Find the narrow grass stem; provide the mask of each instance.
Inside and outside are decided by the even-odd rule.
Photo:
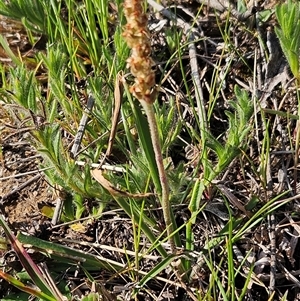
[[[175,250],[175,246],[173,234],[173,227],[171,215],[171,209],[169,197],[169,187],[167,178],[163,162],[163,159],[159,137],[158,129],[154,111],[153,105],[141,99],[140,102],[145,111],[147,118],[149,126],[151,138],[155,155],[161,186],[161,203],[163,211],[164,219],[166,225],[167,231],[170,247],[172,254]]]

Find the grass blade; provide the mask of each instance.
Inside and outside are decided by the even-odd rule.
[[[0,277],[1,277],[8,282],[20,290],[25,292],[33,296],[35,296],[43,300],[50,301],[54,301],[58,300],[46,294],[31,287],[24,285],[23,283],[12,276],[0,270]]]

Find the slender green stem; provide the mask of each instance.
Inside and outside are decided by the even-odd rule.
[[[161,203],[163,211],[164,219],[166,225],[170,246],[172,254],[175,250],[175,246],[173,234],[174,231],[172,222],[171,213],[171,209],[169,197],[169,187],[167,178],[164,166],[160,142],[159,138],[159,134],[156,120],[153,105],[145,101],[141,100],[140,101],[145,111],[149,125],[150,133],[156,160],[159,175],[160,179],[162,195],[161,193]]]

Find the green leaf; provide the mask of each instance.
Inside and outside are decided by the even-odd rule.
[[[177,258],[179,257],[179,256],[175,254],[170,254],[172,255],[169,255],[165,258],[148,273],[144,276],[138,284],[138,287],[142,287],[150,280],[154,278],[162,271],[169,267],[172,262]]]
[[[149,166],[150,172],[154,183],[158,193],[162,192],[161,191],[161,186],[157,167],[152,142],[150,137],[150,133],[148,123],[146,118],[142,113],[141,109],[137,104],[132,102],[132,107],[136,122],[138,132],[141,145],[142,148],[145,153]]]
[[[97,270],[101,269],[113,271],[117,271],[124,267],[123,265],[103,257],[89,254],[84,252],[79,251],[72,248],[50,242],[44,241],[35,237],[28,236],[18,232],[17,236],[19,241],[23,244],[32,245],[30,246],[46,252],[50,258],[51,257],[57,260],[59,259],[64,260],[70,264],[74,265],[76,266],[79,262],[87,269]]]
[[[22,61],[14,54],[10,48],[10,47],[6,39],[0,33],[0,44],[3,48],[6,54],[12,61],[16,66],[22,66]],[[0,1],[0,6],[2,2],[3,3],[4,2]]]
[[[39,298],[42,300],[51,301],[57,301],[57,299],[53,298],[50,294],[50,296],[43,292],[35,289],[31,287],[25,285],[20,281],[8,274],[0,270],[0,277],[1,277],[8,282],[20,290],[27,293],[27,294],[38,297]],[[6,299],[1,298],[1,300],[13,300],[11,299]],[[23,299],[26,300],[28,300],[28,296],[27,295],[27,299]]]

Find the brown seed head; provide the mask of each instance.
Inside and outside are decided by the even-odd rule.
[[[153,61],[150,56],[151,54],[150,36],[147,27],[147,15],[143,12],[142,1],[136,0],[124,0],[124,13],[127,19],[127,23],[124,28],[123,36],[131,50],[132,48],[131,57],[127,61],[128,66],[135,78],[135,84],[131,87],[131,91],[137,99],[153,103],[154,99],[151,91],[152,91],[155,84],[155,75],[152,69]]]

